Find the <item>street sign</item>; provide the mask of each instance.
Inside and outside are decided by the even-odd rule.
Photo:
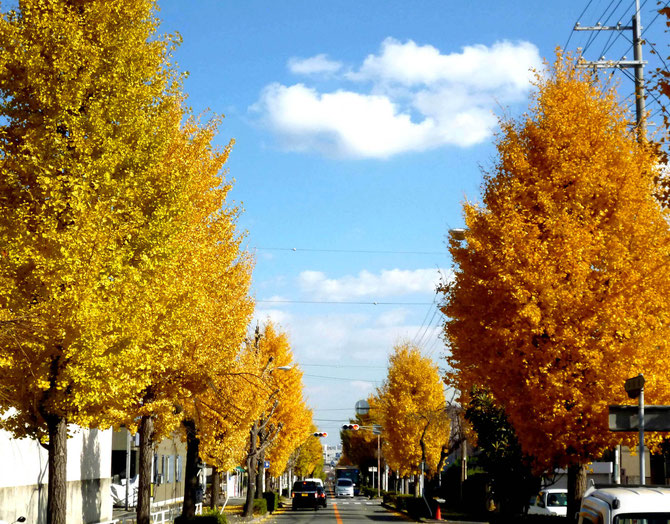
[[[375,424],[373,425],[373,429],[372,431],[374,435],[380,435],[382,432],[382,426],[377,424]]]
[[[373,473],[377,472],[377,467],[369,467],[368,470]]]
[[[631,399],[639,397],[641,391],[644,386],[645,382],[643,375],[636,376],[625,381],[624,387],[628,395]]]
[[[360,400],[356,402],[355,407],[355,411],[357,415],[366,415],[370,412],[370,407],[369,403],[365,400]]]
[[[609,427],[610,431],[627,432],[639,431],[639,407],[632,405],[611,405],[609,408]],[[670,431],[670,406],[658,405],[644,405],[644,425],[645,431]]]
[[[267,469],[270,467],[270,461],[266,461],[268,460],[264,461],[264,468]]]

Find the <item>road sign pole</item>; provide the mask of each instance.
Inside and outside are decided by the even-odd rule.
[[[377,471],[378,497],[381,497],[381,465],[380,442],[380,436],[378,433],[377,438],[377,452],[378,464]]]
[[[640,484],[645,486],[645,481],[646,473],[645,475],[644,432],[645,428],[644,413],[644,386],[640,387],[639,402],[639,453],[640,475]]]

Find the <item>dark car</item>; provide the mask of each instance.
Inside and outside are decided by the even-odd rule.
[[[324,490],[315,481],[298,481],[294,483],[291,496],[292,498],[292,509],[295,510],[301,507],[311,508],[316,511],[321,506],[326,507],[327,504]]]

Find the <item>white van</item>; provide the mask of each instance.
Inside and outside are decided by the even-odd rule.
[[[551,515],[556,515],[565,517],[567,514],[567,489],[557,488],[545,488],[538,493],[537,496],[531,498],[528,511],[528,514]]]
[[[323,482],[321,478],[305,478],[304,481],[309,481],[314,482],[320,487],[323,489],[324,487]]]
[[[578,524],[670,524],[670,486],[617,486],[597,489],[593,487],[587,489],[580,508]]]

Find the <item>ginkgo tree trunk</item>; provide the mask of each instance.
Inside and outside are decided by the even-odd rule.
[[[18,437],[35,437],[49,447],[48,522],[62,524],[66,519],[67,424],[107,427],[146,386],[145,377],[136,373],[142,329],[124,310],[136,282],[143,280],[165,253],[160,248],[165,233],[173,224],[165,218],[171,205],[170,180],[163,179],[161,167],[169,144],[173,107],[178,101],[179,82],[170,61],[172,40],[157,36],[153,0],[20,0],[15,10],[0,14],[0,323],[0,411],[4,412],[0,425]]]
[[[637,141],[628,112],[618,103],[615,92],[559,56],[553,68],[537,78],[535,100],[528,114],[517,121],[503,121],[497,145],[498,159],[484,179],[482,202],[465,204],[466,241],[452,239],[449,247],[455,263],[454,280],[444,285],[445,332],[450,348],[451,383],[460,390],[467,405],[467,394],[478,386],[488,390],[514,426],[524,453],[535,457],[537,471],[569,466],[572,487],[584,465],[619,443],[634,444],[634,437],[608,432],[607,405],[628,402],[623,386],[625,380],[642,372],[646,378],[645,402],[666,405],[670,399],[667,365],[670,360],[670,237],[667,214],[654,197],[657,162],[653,146]],[[573,515],[581,493],[572,490],[568,513]]]

